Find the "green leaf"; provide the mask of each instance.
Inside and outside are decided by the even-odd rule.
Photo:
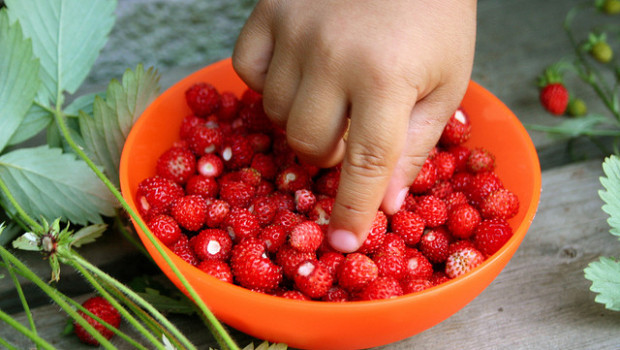
[[[9,20],[6,10],[0,10],[0,54],[0,90],[0,151],[4,149],[9,141],[24,119],[28,110],[32,104],[40,84],[39,76],[39,64],[33,53],[31,40],[26,40],[18,23],[9,24]]]
[[[592,283],[590,290],[599,294],[595,297],[595,301],[604,305],[608,309],[616,311],[620,311],[620,261],[606,257],[602,257],[597,261],[591,262],[585,270],[585,278],[593,282]]]
[[[604,202],[602,210],[610,216],[607,221],[610,227],[610,233],[620,238],[620,159],[615,155],[611,155],[605,159],[602,165],[604,174],[604,176],[599,179],[605,190],[599,190],[599,196]]]
[[[71,245],[78,248],[85,244],[92,243],[104,233],[107,228],[107,224],[94,224],[82,228],[72,235],[72,241]]]
[[[12,136],[7,145],[14,145],[30,139],[46,128],[53,120],[53,115],[47,110],[35,103],[31,106],[16,132]]]
[[[23,232],[22,228],[17,224],[14,222],[8,222],[4,227],[4,228],[0,234],[0,246],[4,246],[15,239],[19,234]],[[4,213],[0,216],[4,217]]]
[[[93,107],[93,118],[84,112],[80,112],[80,130],[83,138],[85,150],[94,162],[102,166],[113,183],[118,186],[119,182],[118,172],[120,161],[120,156],[126,139],[132,126],[146,108],[154,99],[159,92],[159,74],[151,68],[145,71],[142,65],[138,65],[135,71],[127,70],[123,75],[122,84],[115,80],[111,81],[106,92],[106,99],[95,96]]]
[[[38,236],[31,232],[27,232],[22,235],[13,241],[12,244],[13,248],[30,251],[41,251],[41,246],[40,248],[39,241],[40,241]]]
[[[62,104],[63,92],[73,94],[82,83],[86,77],[104,45],[115,20],[114,11],[116,7],[117,0],[5,0],[10,18],[14,21],[19,21],[26,37],[31,38],[34,54],[39,58],[41,69],[39,73],[42,83],[37,99],[46,106],[49,102],[53,105]]]
[[[567,119],[555,126],[535,125],[527,125],[528,128],[534,130],[547,132],[551,137],[562,138],[574,138],[580,136],[620,136],[620,130],[617,125],[609,126],[610,120],[607,116],[596,114],[590,114],[580,117]]]
[[[0,156],[0,179],[5,182],[11,193],[28,214],[34,217],[42,217],[50,221],[56,218],[61,217],[77,224],[84,225],[88,223],[102,223],[101,215],[110,216],[114,215],[114,208],[118,203],[109,191],[84,161],[76,158],[74,154],[63,154],[60,149],[39,146],[41,147],[19,149]]]

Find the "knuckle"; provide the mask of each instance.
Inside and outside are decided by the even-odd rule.
[[[353,178],[383,178],[389,176],[390,167],[389,164],[393,164],[395,160],[388,156],[390,153],[383,144],[375,142],[360,143],[356,148],[348,152],[347,160],[348,164],[347,170]]]

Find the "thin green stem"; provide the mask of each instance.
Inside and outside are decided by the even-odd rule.
[[[136,302],[142,307],[146,309],[159,322],[165,327],[172,332],[173,335],[179,339],[183,344],[183,345],[189,349],[194,349],[195,347],[174,325],[155,308],[149,303],[132,290],[123,284],[119,282],[80,256],[77,252],[73,252],[72,257],[76,262],[97,275],[100,278],[106,282],[119,289],[123,293]]]
[[[0,178],[0,188],[4,193],[6,197],[16,210],[21,218],[26,221],[27,224],[31,226],[35,230],[41,232],[44,230],[42,226],[30,217],[23,209],[16,200],[4,182]]]
[[[14,346],[7,341],[1,337],[0,338],[0,346],[4,346],[6,349],[11,350],[20,350]]]
[[[21,275],[31,281],[44,292],[58,305],[73,319],[85,329],[90,334],[106,349],[115,349],[115,347],[91,325],[64,300],[65,297],[60,292],[43,281],[24,264],[7,250],[4,247],[0,246],[0,253],[5,257],[7,261],[14,265],[17,269],[16,271]],[[37,337],[31,339],[35,340]]]
[[[9,315],[1,310],[0,311],[0,320],[6,323],[10,326],[26,336],[34,342],[38,346],[46,350],[55,350],[55,347],[32,331],[18,322]]]
[[[74,261],[69,261],[68,264],[70,265],[82,274],[87,281],[95,288],[100,295],[110,302],[113,307],[118,310],[125,319],[141,334],[153,344],[157,349],[164,350],[165,346],[139,322],[114,298],[107,292],[91,274],[89,271]]]
[[[148,350],[148,349],[133,339],[125,333],[116,328],[100,318],[85,308],[80,304],[74,300],[70,298],[65,296],[65,300],[76,308],[103,325],[108,329],[121,338],[130,344],[135,348],[143,350]]]
[[[223,344],[219,344],[230,349],[239,349],[239,348],[220,322],[208,308],[204,302],[170,258],[164,251],[162,246],[150,231],[144,222],[140,217],[127,203],[120,192],[75,142],[67,129],[66,125],[61,112],[55,114],[56,121],[62,133],[70,147],[84,160],[117,199],[144,233],[173,272],[190,295],[193,300],[219,333],[219,338],[223,339]]]
[[[33,319],[32,314],[18,279],[16,275],[12,264],[7,261],[4,254],[0,254],[9,273],[14,284],[24,311],[27,317],[32,333],[36,336],[37,334],[36,326]],[[39,347],[37,344],[37,350]]]

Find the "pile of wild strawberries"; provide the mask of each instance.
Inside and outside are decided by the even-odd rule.
[[[209,83],[199,82],[187,89],[185,96],[191,111],[182,122],[178,140],[158,158],[155,176],[142,180],[135,195],[140,213],[155,236],[175,253],[190,264],[223,281],[236,284],[254,291],[300,300],[346,301],[383,299],[423,290],[468,272],[497,251],[514,234],[507,221],[518,212],[519,201],[516,195],[505,187],[495,172],[495,156],[484,148],[469,148],[463,145],[470,135],[471,126],[468,114],[460,107],[451,117],[437,145],[430,154],[413,184],[401,210],[390,217],[379,210],[363,246],[355,253],[343,254],[330,247],[324,237],[339,182],[340,166],[322,169],[300,162],[287,144],[285,132],[269,121],[263,109],[261,94],[248,89],[239,97],[229,92],[220,92]]]

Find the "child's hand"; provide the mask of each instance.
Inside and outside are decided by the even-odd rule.
[[[289,144],[303,161],[327,168],[343,161],[339,189],[331,217],[328,237],[333,247],[344,252],[355,251],[363,242],[379,207],[390,215],[400,208],[411,184],[432,147],[436,144],[445,124],[462,99],[471,75],[475,43],[476,0],[425,1],[415,0],[332,0],[294,1],[263,0],[258,3],[239,36],[233,57],[233,66],[250,87],[263,93],[264,110],[272,120],[286,128]],[[342,138],[347,125],[347,115],[351,120],[346,144]]]

